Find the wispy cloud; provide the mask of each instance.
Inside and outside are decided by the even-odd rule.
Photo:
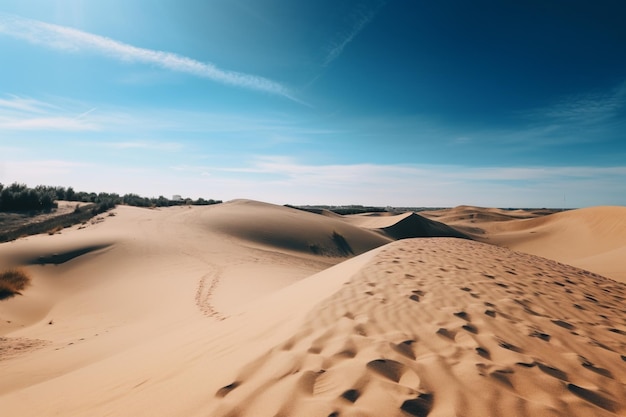
[[[280,95],[295,101],[298,101],[289,89],[281,84],[263,77],[245,73],[221,69],[211,63],[198,61],[188,57],[169,52],[137,47],[106,37],[78,30],[73,28],[56,25],[11,15],[0,14],[0,32],[13,37],[25,40],[31,43],[70,52],[96,52],[121,61],[151,64],[172,71],[189,74],[208,79],[224,84]]]
[[[552,167],[532,166],[479,168],[457,165],[410,165],[354,164],[317,165],[302,163],[289,157],[275,156],[260,156],[236,167],[220,166],[216,164],[149,167],[119,166],[111,161],[77,161],[58,159],[31,160],[16,158],[0,162],[0,182],[7,183],[18,181],[30,184],[71,185],[78,189],[98,191],[137,192],[146,195],[159,195],[180,194],[224,199],[249,198],[281,204],[365,204],[401,206],[453,206],[461,204],[507,207],[562,207],[566,195],[568,208],[595,205],[624,205],[626,192],[626,166],[601,167],[585,166]],[[107,173],[100,176],[84,176],[85,169]]]
[[[94,124],[84,122],[79,119],[63,117],[37,118],[32,118],[20,120],[6,120],[2,117],[0,117],[0,129],[13,130],[51,130],[74,131],[83,131],[98,130],[98,126]]]
[[[336,40],[332,42],[323,63],[325,67],[329,65],[340,56],[348,44],[350,44],[357,36],[372,20],[381,8],[387,2],[378,2],[375,6],[366,9],[362,8],[357,8],[352,15],[350,25],[348,29],[339,33]]]
[[[0,109],[3,109],[3,111],[13,110],[14,111],[19,111],[35,113],[43,113],[51,109],[59,109],[54,105],[30,98],[27,98],[14,95],[8,95],[7,98],[0,98]]]
[[[147,141],[128,140],[130,141],[97,142],[93,143],[89,142],[80,144],[84,146],[93,146],[118,150],[136,150],[159,151],[169,152],[173,151],[177,151],[183,148],[183,144],[176,142]]]
[[[12,131],[35,130],[78,131],[90,131],[99,130],[100,126],[92,120],[86,117],[96,109],[92,109],[75,115],[59,106],[53,104],[30,98],[12,95],[7,98],[0,98],[0,131],[5,130]]]
[[[620,111],[626,108],[626,82],[625,82],[607,91],[595,92],[589,92],[581,94],[567,96],[558,101],[551,106],[534,110],[529,112],[529,116],[533,118],[549,119],[556,123],[571,123],[588,125],[602,123],[607,121],[618,115]]]
[[[567,178],[571,179],[592,178],[599,176],[618,176],[626,178],[626,166],[603,167],[587,166],[566,166],[562,167],[540,166],[498,167],[478,167],[455,165],[433,165],[355,164],[317,165],[301,164],[289,157],[277,156],[263,156],[258,158],[246,168],[227,168],[223,170],[235,172],[260,173],[273,173],[289,178],[300,178],[309,177],[338,183],[347,182],[357,182],[367,178],[379,178],[383,182],[390,176],[397,178],[403,177],[413,179],[428,177],[437,180],[469,180],[502,182],[511,181],[549,181],[557,178],[562,179]]]

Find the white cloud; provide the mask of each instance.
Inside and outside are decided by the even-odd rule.
[[[560,207],[563,203],[563,195],[567,194],[568,205],[574,207],[608,204],[626,204],[626,166],[607,167],[577,166],[565,167],[503,167],[481,168],[453,165],[403,165],[357,164],[317,165],[301,164],[290,158],[277,156],[271,157],[263,156],[241,167],[181,166],[176,168],[179,173],[200,182],[200,173],[210,174],[211,179],[208,185],[221,191],[217,195],[222,199],[241,198],[250,198],[280,203],[307,204],[363,204],[409,206],[453,206],[463,204],[508,207]]]
[[[0,32],[33,43],[70,52],[97,52],[118,60],[130,62],[136,62],[155,65],[168,70],[189,74],[225,84],[279,95],[298,102],[289,89],[279,83],[260,76],[221,69],[211,63],[202,62],[183,56],[174,53],[138,47],[114,40],[110,38],[89,33],[75,29],[10,15],[0,14]]]
[[[402,206],[453,206],[463,204],[505,207],[561,207],[565,195],[568,207],[581,207],[593,205],[626,205],[626,166],[606,167],[507,167],[477,168],[449,165],[389,165],[369,164],[323,165],[301,164],[287,157],[261,157],[248,164],[233,168],[205,165],[201,166],[185,165],[157,168],[133,168],[98,162],[81,162],[58,160],[14,160],[0,163],[0,183],[10,183],[16,181],[34,185],[41,184],[71,186],[79,190],[117,192],[121,194],[132,192],[148,196],[180,194],[194,198],[201,197],[223,199],[248,198],[280,204],[362,204]],[[86,171],[100,175],[83,175]]]
[[[89,131],[98,130],[98,126],[94,124],[86,122],[76,118],[57,117],[32,118],[15,120],[7,119],[0,117],[0,129],[13,130],[51,130],[74,131]]]

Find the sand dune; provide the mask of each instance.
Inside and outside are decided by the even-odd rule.
[[[110,415],[156,416],[498,416],[626,416],[626,286],[602,277],[558,262],[466,239],[430,238],[391,240],[417,233],[458,233],[455,229],[411,213],[398,216],[327,216],[246,200],[207,207],[178,207],[152,210],[127,207],[56,235],[39,235],[0,245],[0,267],[23,265],[34,279],[24,294],[0,302],[0,410],[7,416],[101,416]],[[623,208],[593,208],[537,217],[542,214],[485,209],[485,216],[463,217],[482,209],[465,207],[429,215],[455,226],[480,227],[484,241],[573,258],[623,274],[624,216]]]
[[[242,367],[235,378],[215,393],[219,403],[210,415],[223,416],[323,415],[374,416],[504,415],[511,416],[540,415],[621,415],[626,409],[626,364],[620,354],[626,347],[625,286],[592,274],[548,260],[464,240],[420,239],[399,242],[388,246],[364,268],[355,272],[346,286],[311,310],[297,333]]]
[[[0,341],[0,356],[7,352],[13,354],[46,344],[50,349],[64,351],[71,345],[73,353],[50,364],[45,354],[33,353],[26,368],[16,363],[15,378],[0,380],[0,391],[38,382],[122,351],[183,322],[204,318],[223,319],[242,310],[252,301],[344,260],[345,253],[340,257],[328,256],[340,254],[332,235],[335,225],[342,234],[341,247],[347,251],[361,252],[388,242],[387,238],[340,222],[328,224],[317,220],[318,216],[270,205],[237,202],[220,206],[152,210],[119,206],[114,217],[103,216],[86,226],[77,226],[56,235],[39,235],[0,245],[0,266],[25,265],[34,282],[24,295],[0,302],[0,336],[11,334],[11,338]],[[286,245],[280,246],[284,241],[269,241],[259,244],[259,229],[273,236],[287,235],[289,230],[296,237]],[[210,229],[215,222],[229,228],[233,219],[242,220],[236,234],[229,236],[223,231]],[[293,227],[294,219],[265,221],[262,216],[282,219],[284,212],[293,217],[305,217],[298,230]],[[325,254],[316,255],[308,249],[307,244],[317,245]],[[251,205],[247,213],[239,213],[238,206]],[[313,216],[316,221],[306,222],[307,216]],[[259,221],[248,221],[249,214]]]
[[[509,221],[503,221],[489,216],[493,209],[484,214],[477,209],[474,217],[461,219],[445,216],[445,221],[459,230],[463,230],[478,240],[545,257],[595,272],[626,283],[626,268],[623,261],[626,250],[626,207],[593,207],[534,217],[536,213],[531,213],[529,218],[513,218]],[[472,228],[479,228],[479,233],[472,233]]]
[[[454,237],[465,238],[466,235],[451,227],[443,223],[428,219],[415,213],[409,212],[397,215],[392,215],[388,213],[376,213],[372,214],[344,216],[344,220],[350,223],[361,227],[367,229],[377,230],[390,237],[395,240],[400,239],[420,237]]]
[[[550,213],[549,211],[539,210],[506,210],[495,208],[487,208],[471,206],[456,206],[455,208],[420,212],[423,216],[432,220],[436,220],[452,227],[470,236],[479,236],[488,232],[481,227],[485,224],[489,224],[499,222],[507,222],[513,220],[527,219],[542,216]]]
[[[230,238],[235,237],[264,247],[279,248],[309,254],[321,254],[329,256],[342,256],[359,254],[392,241],[391,240],[371,231],[351,225],[338,219],[334,216],[318,215],[300,210],[247,200],[237,200],[232,202],[216,206],[198,222],[211,231],[219,231]]]

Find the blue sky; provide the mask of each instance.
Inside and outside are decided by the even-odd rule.
[[[461,204],[507,207],[576,207],[626,204],[626,8],[624,1],[432,1],[152,0],[3,0],[0,4],[0,182],[72,186],[78,190],[227,199],[249,198],[281,204],[364,204],[406,206],[453,206]]]

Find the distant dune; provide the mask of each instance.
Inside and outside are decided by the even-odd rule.
[[[2,416],[271,416],[622,416],[626,414],[626,285],[600,276],[625,277],[626,207],[599,207],[554,214],[469,207],[414,214],[340,216],[323,212],[317,214],[245,199],[214,206],[147,209],[125,206],[54,235],[36,235],[0,245],[0,268],[23,267],[33,281],[20,295],[0,301],[0,405]]]
[[[320,215],[286,207],[248,200],[237,200],[224,204],[218,205],[198,219],[201,226],[211,231],[218,231],[231,238],[233,237],[262,246],[311,254],[311,253],[332,256],[356,255],[393,241],[379,234],[347,223],[340,220],[341,216]]]
[[[366,228],[378,229],[388,236],[394,239],[402,239],[420,237],[449,237],[468,238],[465,234],[447,225],[437,221],[431,220],[414,213],[406,213],[400,215],[365,218],[363,222],[357,223]]]
[[[467,233],[474,239],[549,258],[595,272],[626,283],[626,269],[624,261],[626,257],[626,207],[596,207],[574,210],[546,215],[542,213],[514,211],[462,207],[440,212],[434,212],[428,215]]]

